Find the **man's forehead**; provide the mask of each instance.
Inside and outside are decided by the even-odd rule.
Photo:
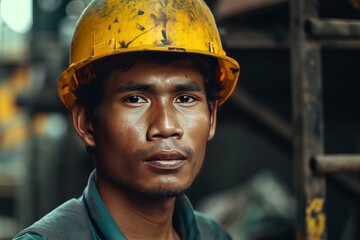
[[[211,85],[212,80],[216,73],[216,67],[218,63],[217,58],[210,58],[201,56],[197,54],[175,53],[154,52],[147,52],[145,53],[134,53],[115,55],[117,56],[106,57],[89,64],[84,68],[80,69],[77,73],[78,78],[83,80],[86,84],[85,85],[93,86],[93,91],[102,91],[103,87],[108,89],[107,84],[109,86],[108,80],[114,72],[127,72],[131,70],[137,61],[138,62],[157,63],[159,66],[164,65],[170,66],[168,65],[174,64],[180,66],[177,61],[182,60],[180,61],[189,62],[197,70],[196,72],[201,75],[202,79],[201,84],[207,92],[210,84]],[[188,63],[186,63],[184,69],[186,69]]]
[[[124,90],[149,90],[167,86],[178,91],[184,90],[203,91],[204,85],[204,76],[194,65],[190,59],[179,60],[165,64],[144,61],[139,59],[128,71],[116,70],[111,73],[108,78],[109,85],[116,86]]]

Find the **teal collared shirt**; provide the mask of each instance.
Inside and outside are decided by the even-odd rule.
[[[213,239],[224,240],[231,239],[227,233],[216,223],[207,217],[195,211],[188,199],[184,194],[176,198],[173,220],[174,227],[182,240],[209,240]],[[120,240],[125,240],[127,239],[118,227],[107,209],[98,192],[95,179],[95,170],[90,176],[88,184],[83,193],[82,197],[79,198],[79,202],[85,207],[87,214],[92,237],[93,239]],[[17,240],[46,240],[47,238],[38,234],[32,233],[27,233],[14,239]],[[203,236],[205,231],[206,237]]]

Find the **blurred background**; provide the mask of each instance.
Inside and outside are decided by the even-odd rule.
[[[218,124],[215,138],[209,143],[205,165],[190,191],[189,196],[195,207],[217,219],[231,234],[235,239],[250,240],[280,239],[316,239],[351,240],[360,239],[360,189],[359,160],[356,156],[360,151],[360,78],[360,1],[356,0],[206,0],[214,13],[227,54],[237,59],[241,66],[241,74],[237,88],[227,103],[219,109]],[[9,239],[21,229],[29,225],[69,198],[80,196],[93,166],[92,160],[86,153],[83,145],[73,131],[69,113],[61,104],[57,94],[57,81],[60,74],[68,65],[68,52],[76,21],[90,0],[0,0],[0,239]],[[315,157],[312,167],[308,164],[313,155],[323,153],[350,156],[350,163],[333,170],[319,170]],[[305,92],[310,100],[304,102],[298,101]],[[310,78],[309,82],[300,80],[304,74]]]

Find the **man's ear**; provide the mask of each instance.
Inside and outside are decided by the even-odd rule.
[[[89,118],[88,120],[88,117],[86,113],[85,107],[77,102],[75,102],[75,103],[72,110],[72,119],[73,125],[78,135],[83,141],[86,145],[87,146],[91,147],[95,147],[95,141],[93,133],[93,124]]]
[[[212,139],[214,137],[216,128],[217,115],[218,101],[214,101],[214,102],[210,104],[212,104],[210,114],[210,128],[208,137],[208,141]]]

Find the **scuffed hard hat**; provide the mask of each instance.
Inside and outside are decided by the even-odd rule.
[[[218,80],[222,82],[223,88],[220,93],[219,105],[223,103],[232,93],[236,85],[240,72],[240,68],[237,61],[227,56],[222,47],[221,41],[213,15],[203,0],[94,0],[89,4],[80,17],[73,36],[70,54],[70,65],[62,74],[58,83],[58,93],[62,102],[71,111],[76,98],[74,93],[78,86],[88,83],[91,78],[81,77],[77,74],[78,70],[98,59],[113,55],[132,52],[151,51],[192,53],[210,56],[217,58],[219,63],[218,74]],[[88,75],[93,74],[88,71]]]

